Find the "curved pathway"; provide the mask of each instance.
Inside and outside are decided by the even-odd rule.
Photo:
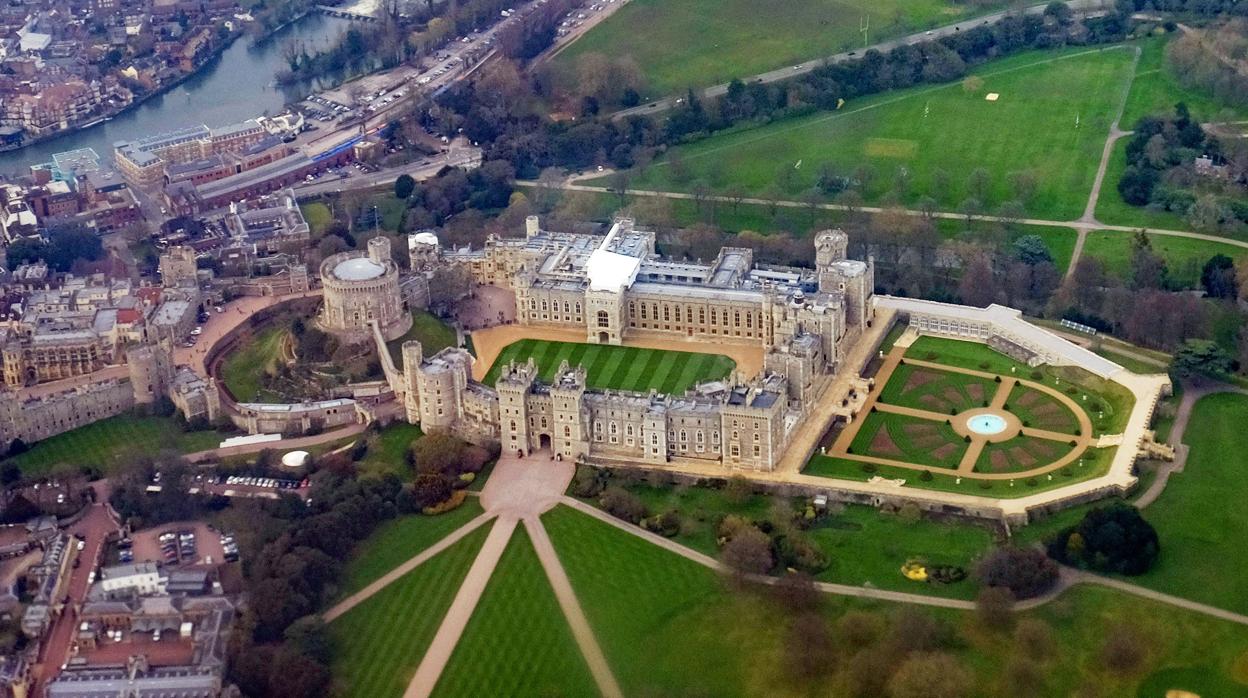
[[[1168,441],[1175,448],[1175,459],[1160,468],[1155,479],[1145,491],[1133,503],[1138,508],[1144,508],[1154,503],[1164,490],[1171,475],[1183,471],[1185,467],[1189,448],[1183,441],[1187,425],[1196,404],[1201,398],[1218,393],[1235,393],[1248,395],[1248,390],[1223,383],[1209,381],[1198,378],[1184,384],[1184,391]]]

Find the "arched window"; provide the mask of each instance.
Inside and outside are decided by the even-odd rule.
[[[606,310],[601,310],[597,312],[597,326],[599,327],[606,328],[610,326],[609,316]]]

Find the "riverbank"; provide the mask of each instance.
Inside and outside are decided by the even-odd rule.
[[[289,102],[300,99],[295,90],[274,87],[276,73],[284,65],[280,47],[287,39],[313,45],[327,43],[348,26],[349,21],[308,12],[294,20],[261,35],[245,28],[231,33],[197,69],[150,92],[121,109],[92,117],[93,125],[79,126],[27,142],[20,148],[0,152],[0,174],[24,174],[31,165],[50,161],[55,153],[82,148],[93,148],[105,162],[111,159],[113,143],[166,132],[195,124],[226,125],[264,114],[278,114]],[[247,40],[239,41],[246,34]]]

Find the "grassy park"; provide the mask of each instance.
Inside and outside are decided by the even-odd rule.
[[[1132,581],[1169,593],[1242,613],[1248,613],[1248,579],[1242,572],[1243,542],[1248,534],[1248,510],[1238,505],[1248,494],[1248,484],[1243,477],[1248,460],[1242,445],[1242,428],[1248,421],[1248,397],[1234,394],[1220,394],[1206,397],[1197,402],[1183,438],[1191,449],[1184,470],[1171,476],[1161,497],[1144,511],[1147,518],[1157,528],[1162,544],[1162,553],[1152,570]]]
[[[550,381],[564,359],[572,366],[581,365],[586,368],[588,388],[645,392],[653,388],[661,393],[680,394],[698,383],[728,377],[736,363],[722,355],[604,345],[597,345],[525,339],[505,347],[483,381],[487,385],[494,385],[504,365],[511,361],[522,363],[531,358],[536,362],[541,380]]]
[[[489,530],[489,525],[480,528],[329,624],[328,628],[335,650],[332,668],[343,695],[395,698],[401,697]]]
[[[1201,272],[1205,263],[1214,255],[1223,254],[1239,262],[1248,259],[1248,248],[1206,240],[1150,234],[1148,236],[1152,250],[1166,261],[1169,280],[1175,285],[1182,288],[1199,288]],[[1133,234],[1108,231],[1089,232],[1085,243],[1083,255],[1100,259],[1109,274],[1124,280],[1130,280]]]
[[[26,475],[36,475],[47,472],[57,465],[96,467],[107,473],[122,465],[137,452],[150,453],[164,449],[187,453],[215,448],[224,437],[216,431],[184,431],[173,418],[123,414],[98,421],[38,442],[27,451],[11,458]]]
[[[842,110],[783,120],[768,125],[719,135],[677,149],[631,182],[637,188],[684,190],[700,179],[717,189],[736,185],[755,195],[777,187],[786,199],[812,187],[821,163],[830,163],[847,173],[866,163],[875,175],[861,185],[866,201],[877,201],[895,188],[898,167],[905,167],[910,176],[901,200],[911,204],[929,194],[943,210],[957,210],[967,196],[976,196],[987,211],[1016,196],[1007,182],[1007,173],[1030,170],[1038,184],[1026,207],[1031,216],[1058,219],[1077,218],[1082,211],[1121,92],[1106,86],[1125,85],[1132,64],[1132,52],[1126,47],[1044,53],[1033,52],[993,62],[971,71],[983,78],[984,88],[970,94],[958,83],[900,90],[848,102]],[[972,171],[987,167],[987,180],[972,187]],[[999,101],[985,101],[985,93],[999,93]],[[904,144],[908,147],[883,148],[881,144]]]
[[[632,0],[563,51],[553,62],[556,72],[573,77],[579,57],[589,53],[631,57],[646,78],[647,89],[639,90],[647,100],[693,87],[706,86],[756,74],[862,46],[862,25],[868,21],[871,42],[952,22],[992,8],[991,4],[970,5],[936,0],[856,0],[774,3],[763,0]],[[756,21],[765,14],[767,23]]]
[[[435,516],[413,515],[398,517],[383,524],[366,539],[357,545],[350,560],[346,564],[346,570],[341,586],[343,596],[349,595],[361,589],[462,526],[484,511],[476,498],[469,498],[459,507],[449,512]]]
[[[598,640],[626,695],[676,695],[757,696],[816,694],[816,689],[861,679],[871,643],[913,638],[917,615],[949,632],[939,651],[951,653],[975,673],[975,695],[1015,695],[1004,682],[1007,667],[1020,655],[1008,631],[985,630],[969,613],[893,605],[826,595],[812,612],[833,628],[833,657],[815,678],[803,680],[789,669],[791,653],[816,651],[811,643],[786,641],[789,628],[801,614],[758,590],[734,588],[705,568],[567,508],[556,508],[542,517]],[[1248,649],[1248,628],[1103,589],[1075,588],[1056,601],[1019,615],[1020,620],[1035,621],[1051,636],[1052,650],[1033,659],[1041,668],[1028,685],[1033,695],[1136,695],[1141,686],[1164,685],[1168,688],[1211,686],[1244,691],[1232,678],[1232,668]],[[1126,675],[1110,672],[1098,659],[1107,641],[1107,627],[1133,635],[1149,649],[1138,667]],[[840,633],[861,623],[874,628],[865,641],[847,641]],[[697,647],[695,652],[654,651],[666,647]],[[942,548],[946,539],[935,538],[928,545]],[[879,671],[890,672],[895,664],[887,663]]]
[[[521,524],[513,534],[434,691],[435,696],[563,695],[578,696],[595,694],[596,687],[525,529]]]

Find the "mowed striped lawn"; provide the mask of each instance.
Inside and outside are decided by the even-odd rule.
[[[680,394],[698,383],[727,377],[735,367],[735,361],[723,355],[603,345],[524,339],[507,346],[501,353],[487,374],[484,383],[491,386],[495,384],[502,369],[509,361],[526,362],[531,356],[537,364],[541,380],[550,381],[564,359],[571,365],[583,365],[587,372],[587,386],[591,388],[647,392],[652,388],[662,393]]]

